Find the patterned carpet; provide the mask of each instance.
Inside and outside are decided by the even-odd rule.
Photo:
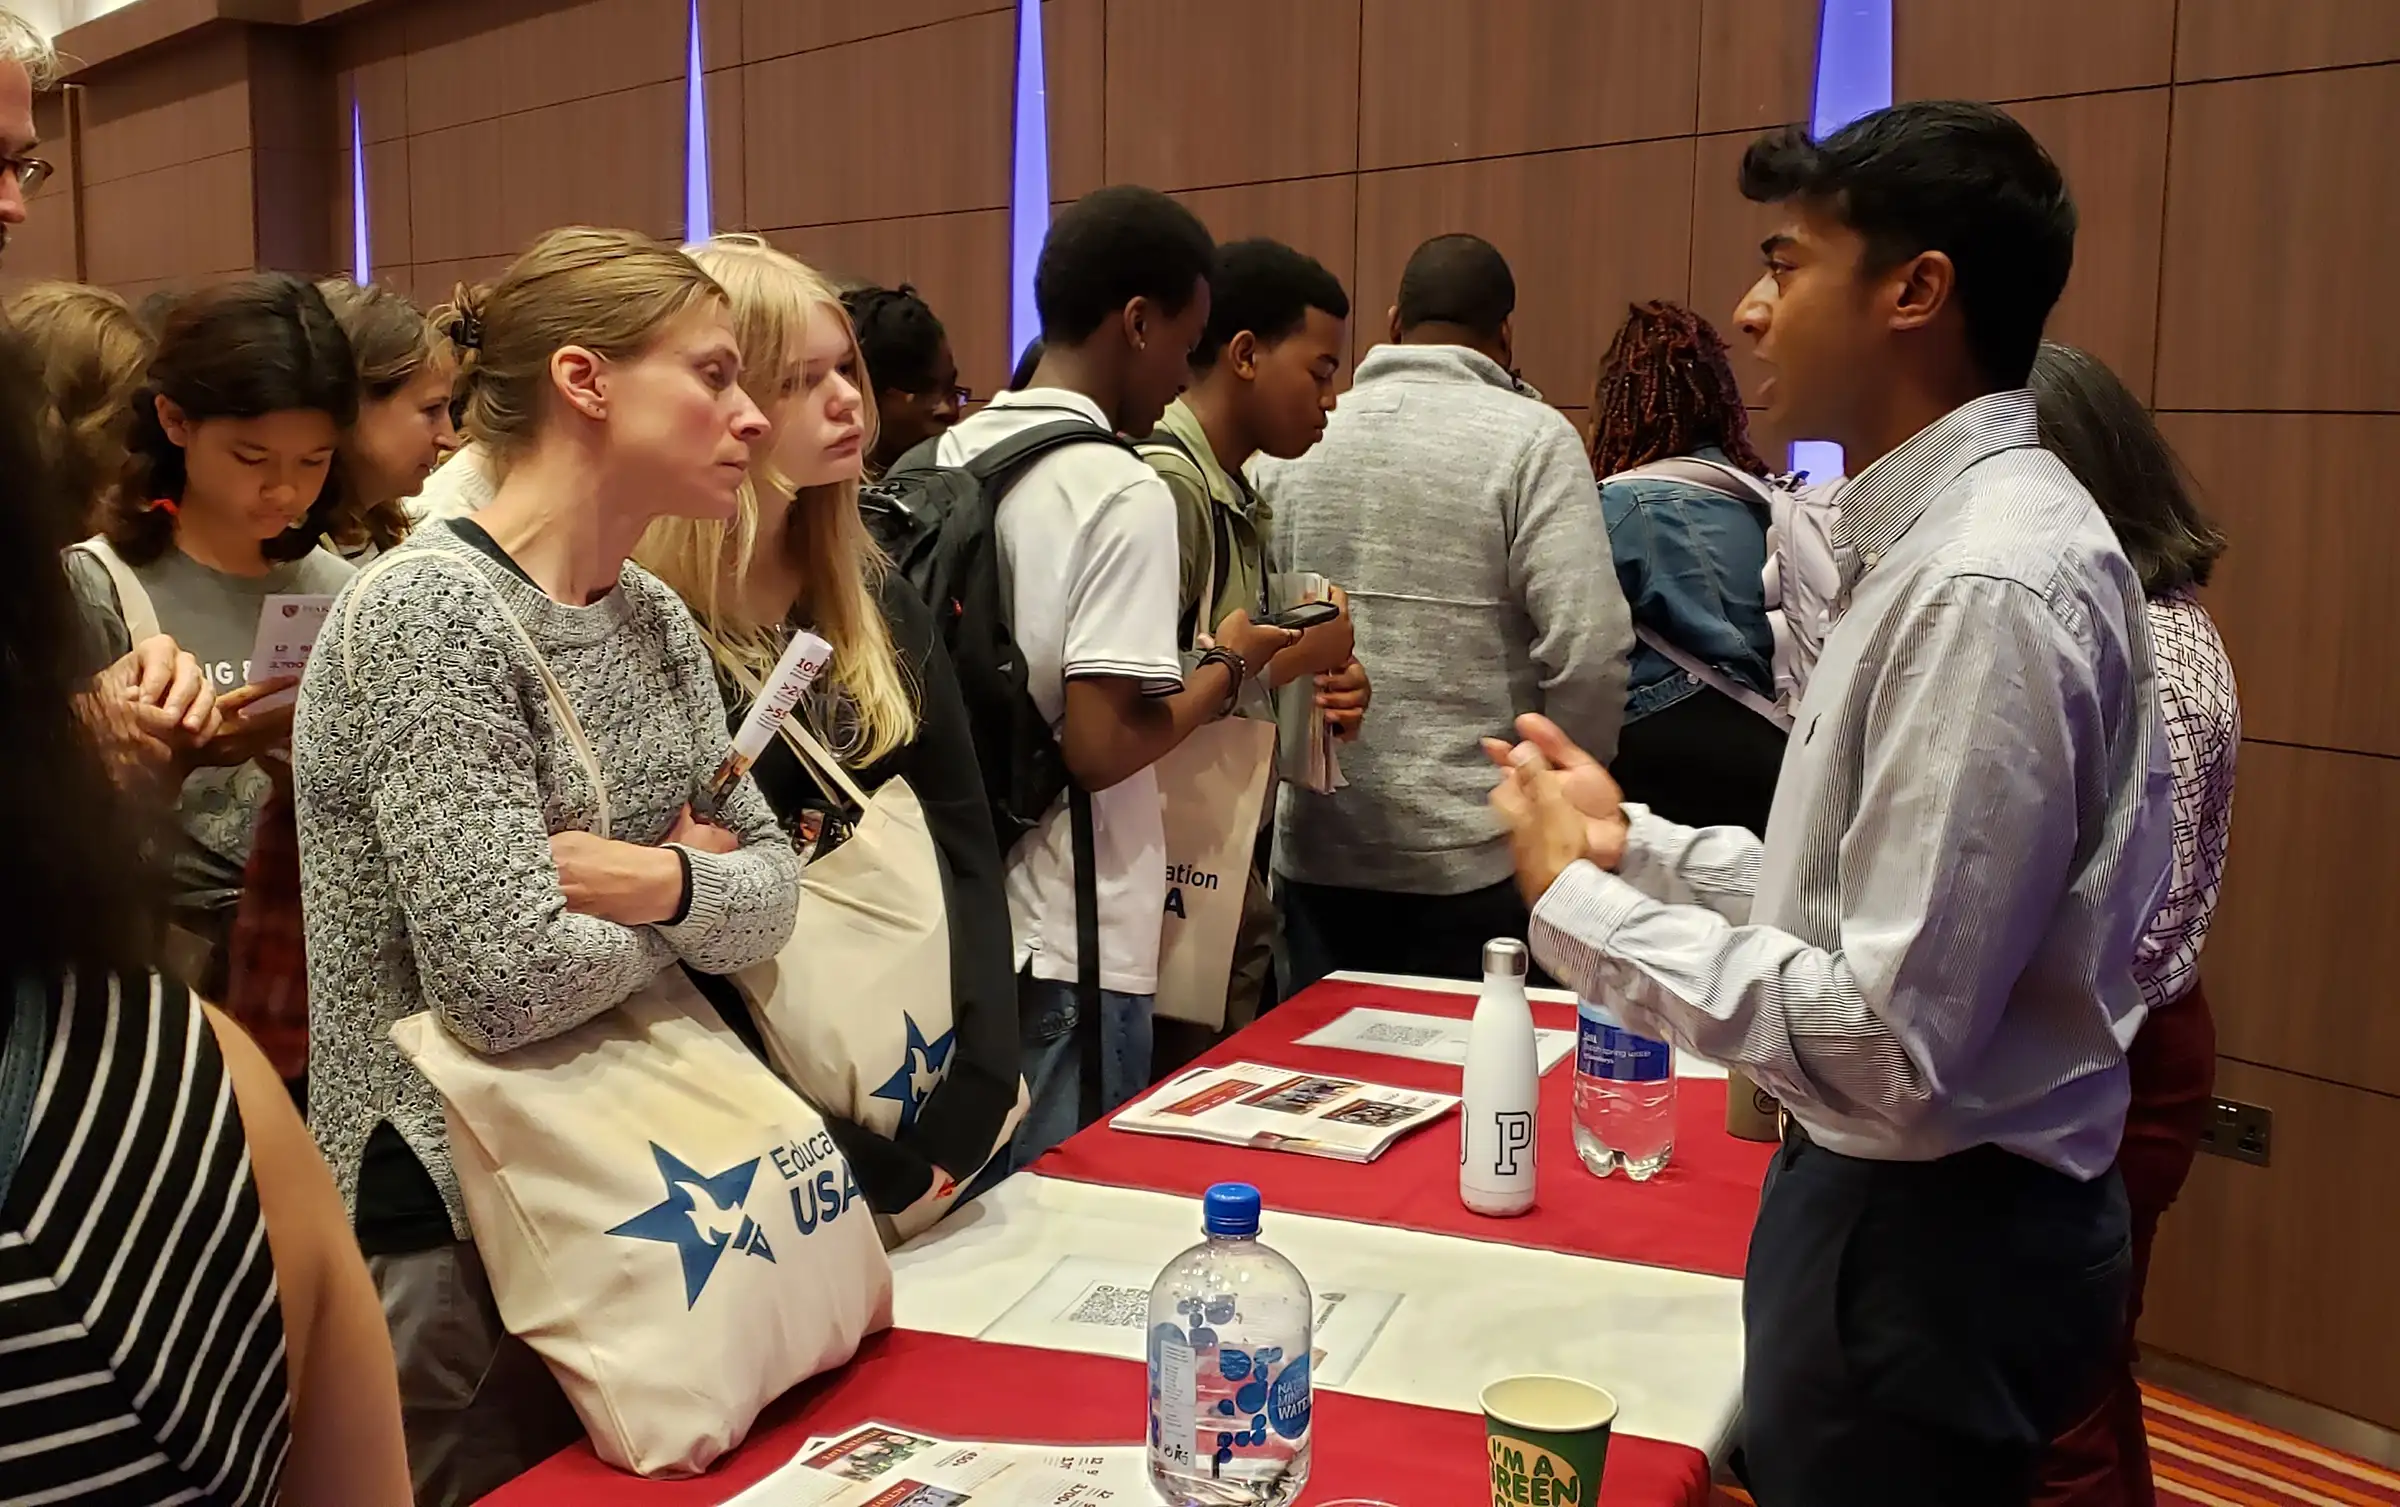
[[[2227,1414],[2147,1383],[2143,1385],[2157,1494],[2161,1507],[2400,1507],[2400,1474]],[[1749,1504],[1751,1499],[1736,1489],[1720,1488],[1719,1497],[1726,1503]]]
[[[2143,1385],[2153,1458],[2153,1473],[2161,1503],[2182,1507],[2382,1507],[2400,1503],[2400,1475],[2207,1407],[2175,1393]]]

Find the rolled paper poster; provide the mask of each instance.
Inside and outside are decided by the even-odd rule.
[[[830,662],[832,650],[828,642],[811,631],[796,631],[734,736],[728,753],[707,786],[711,808],[718,806],[766,748],[785,719]]]

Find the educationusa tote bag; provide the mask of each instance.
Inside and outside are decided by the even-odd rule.
[[[1277,735],[1275,723],[1229,715],[1200,728],[1156,764],[1165,837],[1168,877],[1155,1006],[1156,1015],[1220,1030],[1224,1024],[1232,955],[1241,923],[1262,807],[1272,771]]]
[[[898,1139],[948,1071],[955,1037],[950,941],[940,857],[920,802],[903,778],[889,779],[870,797],[797,718],[787,716],[781,734],[826,792],[862,813],[842,845],[803,868],[799,909],[790,939],[778,956],[737,973],[734,982],[752,1011],[776,1070],[814,1105],[888,1140]],[[914,1205],[888,1216],[895,1242],[930,1228],[955,1203],[962,1185],[937,1168],[932,1186]],[[999,1128],[992,1152],[1006,1145],[1027,1104],[1020,1084],[1017,1106]]]
[[[505,1326],[539,1353],[562,1385],[602,1460],[645,1476],[696,1474],[743,1440],[761,1409],[797,1384],[849,1360],[866,1334],[890,1325],[892,1276],[872,1215],[818,1114],[743,1047],[675,966],[631,999],[569,1033],[490,1057],[462,1045],[428,1012],[396,1023],[392,1039],[445,1098],[452,1155],[474,1238]]]

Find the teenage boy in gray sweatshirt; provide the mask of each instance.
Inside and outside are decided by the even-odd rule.
[[[1321,574],[1348,587],[1358,659],[1376,667],[1375,724],[1341,754],[1347,786],[1329,796],[1283,787],[1274,851],[1295,989],[1339,968],[1474,977],[1486,939],[1526,935],[1527,911],[1515,888],[1508,838],[1484,801],[1491,779],[1478,739],[1504,734],[1517,713],[1542,710],[1604,762],[1613,755],[1624,706],[1633,631],[1615,574],[1597,485],[1572,425],[1512,372],[1513,275],[1498,250],[1475,236],[1442,235],[1417,248],[1402,276],[1387,343],[1367,353],[1315,449],[1296,461],[1257,463],[1257,484],[1270,505],[1280,566]]]

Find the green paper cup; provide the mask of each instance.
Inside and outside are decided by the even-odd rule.
[[[1528,1374],[1493,1382],[1480,1394],[1486,1420],[1493,1507],[1596,1507],[1609,1440],[1617,1410],[1616,1398],[1599,1387],[1565,1377]]]

